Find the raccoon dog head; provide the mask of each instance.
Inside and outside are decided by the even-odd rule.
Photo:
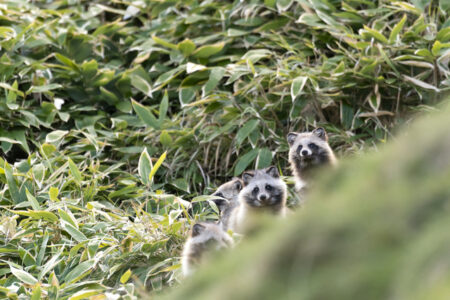
[[[232,238],[218,225],[213,223],[204,222],[200,222],[193,225],[190,233],[191,243],[197,246],[198,251],[207,250],[218,250],[232,246],[233,242]]]
[[[223,211],[229,204],[237,200],[239,193],[242,189],[243,185],[241,179],[237,178],[233,178],[232,180],[221,185],[212,195],[213,196],[217,197],[219,198],[213,200],[219,209],[219,211]]]
[[[244,187],[241,192],[240,196],[248,206],[257,207],[263,207],[280,205],[284,205],[286,194],[286,184],[281,179],[277,169],[274,165],[265,169],[252,171],[247,171],[243,173],[242,178],[244,185]]]
[[[328,162],[330,158],[331,149],[328,144],[328,137],[326,131],[322,128],[317,128],[311,132],[299,133],[292,132],[288,134],[287,138],[290,148],[289,157],[293,160],[300,164],[299,168],[303,165],[317,165]]]

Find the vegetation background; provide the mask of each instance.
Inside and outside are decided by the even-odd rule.
[[[435,110],[434,106],[450,88],[450,4],[446,1],[413,0],[409,1],[322,0],[272,1],[76,1],[18,1],[0,2],[0,146],[3,157],[0,161],[0,295],[7,297],[38,297],[79,299],[97,295],[134,297],[144,290],[155,293],[179,280],[179,254],[189,226],[193,221],[217,218],[216,209],[206,196],[219,184],[247,169],[277,165],[284,175],[288,176],[286,133],[324,126],[330,134],[330,143],[340,157],[362,152],[390,139],[397,125],[409,123],[417,112]],[[297,200],[291,195],[291,206]]]

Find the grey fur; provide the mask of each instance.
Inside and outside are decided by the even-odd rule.
[[[233,211],[230,217],[229,228],[236,232],[244,233],[248,220],[256,214],[263,213],[267,213],[282,216],[284,216],[286,212],[286,207],[287,187],[280,177],[276,167],[271,167],[264,169],[244,172],[242,176],[243,180],[244,186],[239,194],[238,201],[238,205]]]

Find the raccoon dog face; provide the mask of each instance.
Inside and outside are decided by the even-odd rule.
[[[203,222],[201,223],[197,223],[193,225],[190,235],[192,244],[196,246],[197,252],[201,252],[207,250],[218,250],[230,247],[233,243],[231,237],[225,232],[222,229],[219,225],[211,223]]]
[[[266,207],[284,205],[286,192],[286,185],[281,179],[276,167],[273,166],[265,169],[244,172],[242,176],[244,187],[241,192],[240,196],[246,205],[253,207]]]
[[[297,133],[292,132],[288,134],[287,138],[290,148],[289,156],[291,160],[295,162],[297,168],[304,168],[308,166],[324,164],[330,162],[332,151],[328,144],[328,137],[326,131],[322,128],[317,128],[311,132]]]
[[[227,207],[237,201],[237,198],[241,190],[243,185],[241,179],[237,178],[232,179],[232,180],[221,185],[212,195],[219,198],[213,200],[221,212]]]

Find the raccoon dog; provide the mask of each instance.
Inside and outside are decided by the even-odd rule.
[[[228,231],[229,220],[233,210],[238,206],[238,197],[239,193],[242,189],[243,185],[242,180],[238,178],[231,179],[232,180],[221,185],[212,196],[221,197],[213,200],[217,206],[219,210],[220,214],[220,218],[219,223],[224,231]]]
[[[230,247],[233,245],[233,239],[217,224],[205,222],[201,222],[193,225],[183,250],[182,259],[182,271],[184,276],[189,276],[194,272],[196,267],[204,261],[209,255],[218,250]]]
[[[334,154],[328,143],[328,136],[326,132],[323,128],[318,128],[310,132],[298,133],[292,132],[288,134],[287,139],[290,148],[289,155],[289,159],[292,170],[295,177],[296,189],[299,193],[302,188],[306,185],[316,170],[323,166],[336,164],[336,159]]]
[[[244,172],[242,176],[243,186],[238,198],[239,204],[237,208],[232,212],[230,219],[230,227],[234,232],[243,233],[248,230],[246,228],[251,226],[251,219],[260,213],[267,213],[281,216],[285,216],[286,210],[286,205],[287,189],[286,185],[281,179],[276,167],[272,166],[265,169]]]

